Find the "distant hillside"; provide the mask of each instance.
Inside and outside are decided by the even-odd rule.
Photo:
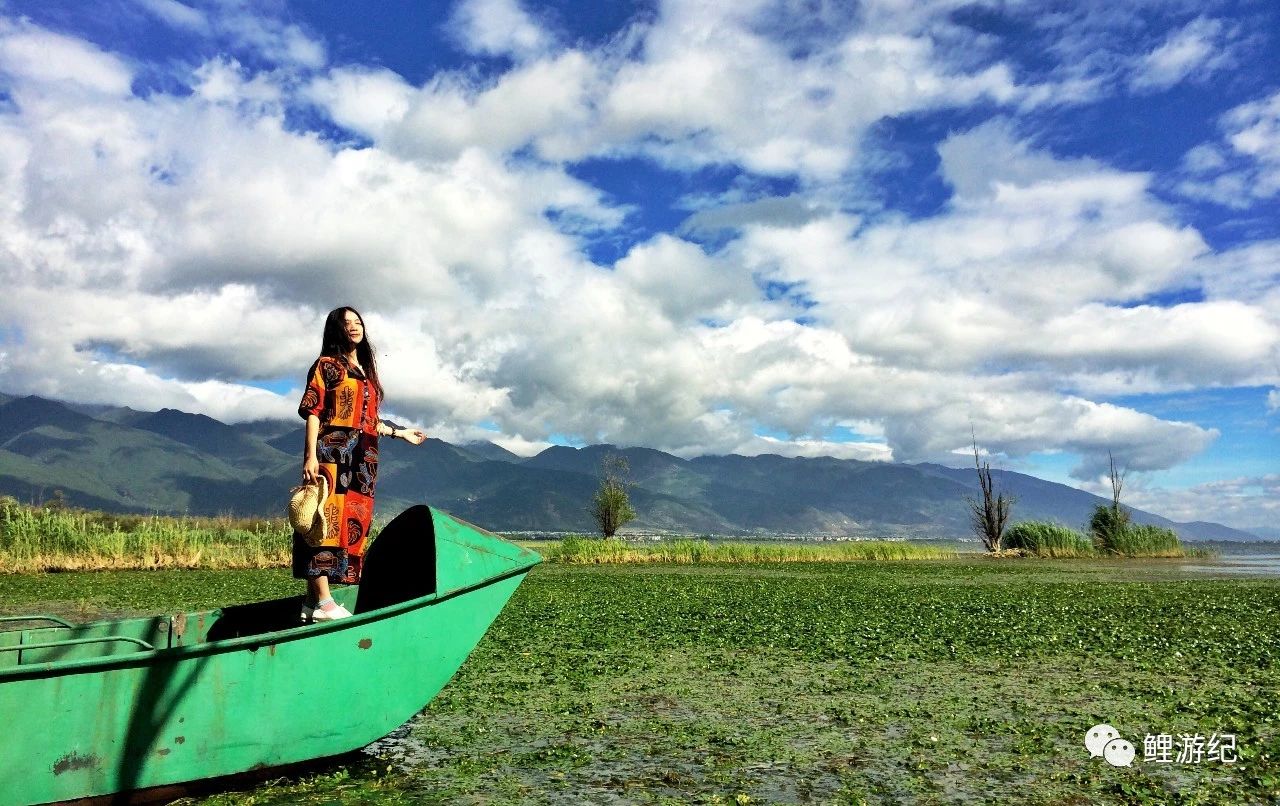
[[[627,458],[631,469],[637,528],[699,534],[822,534],[860,536],[969,537],[967,497],[978,495],[974,472],[929,464],[909,465],[820,458],[709,456],[686,460],[653,449],[597,445],[578,449],[556,445],[526,460],[492,443],[451,444],[433,438],[416,448],[400,441],[382,440],[378,493],[379,513],[385,516],[413,503],[426,502],[493,530],[588,531],[594,527],[587,510],[602,458],[616,451]],[[152,413],[102,406],[74,406],[37,398],[0,395],[0,492],[25,501],[42,502],[59,489],[72,505],[117,511],[207,514],[277,514],[300,476],[301,421],[264,421],[232,426],[205,416],[167,409]],[[1018,473],[996,471],[1000,483],[1016,497],[1015,520],[1042,519],[1080,527],[1101,499],[1081,490]],[[1176,524],[1155,514],[1134,510],[1137,521],[1169,526],[1188,539],[1255,540],[1256,536],[1214,523]]]

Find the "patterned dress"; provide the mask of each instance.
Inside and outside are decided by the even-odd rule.
[[[295,578],[327,577],[331,582],[353,584],[359,583],[364,549],[372,518],[378,461],[378,393],[362,372],[342,358],[321,356],[312,366],[299,408],[300,417],[315,415],[321,420],[316,452],[320,472],[328,478],[330,494],[324,503],[328,531],[319,546],[310,545],[298,533],[294,534],[292,567]]]

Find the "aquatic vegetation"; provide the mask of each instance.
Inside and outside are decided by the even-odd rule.
[[[358,763],[199,801],[211,803],[489,803],[1068,802],[1271,803],[1280,797],[1280,583],[1273,579],[1227,580],[1186,576],[1174,561],[1064,563],[1027,558],[1013,563],[973,557],[941,561],[594,565],[548,564],[534,570],[460,672],[421,716]],[[164,609],[240,601],[297,590],[285,571],[14,575],[0,589],[0,609],[10,612],[55,599],[68,611],[129,607]],[[1159,764],[1141,761],[1145,734],[1234,733],[1241,757],[1236,764]],[[1132,767],[1117,768],[1089,755],[1082,738],[1099,721],[1113,725],[1140,750]]]
[[[544,547],[532,543],[548,562],[570,564],[646,564],[844,562],[864,560],[915,560],[956,558],[957,552],[926,544],[883,540],[823,542],[779,541],[753,543],[684,538],[649,542],[634,542],[615,539],[597,539],[568,535],[558,543]]]

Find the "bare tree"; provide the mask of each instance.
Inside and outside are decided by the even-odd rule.
[[[602,535],[606,538],[612,538],[621,527],[636,517],[636,513],[629,500],[629,464],[624,456],[612,453],[605,456],[601,463],[600,482],[592,500],[591,512]]]
[[[1120,496],[1127,473],[1127,469],[1123,470],[1118,470],[1112,453],[1109,449],[1108,453],[1109,463],[1109,478],[1112,491],[1112,509],[1118,516],[1121,511]]]
[[[967,499],[971,510],[971,523],[975,532],[981,539],[988,552],[999,552],[1004,531],[1009,519],[1013,498],[1001,490],[997,490],[989,463],[981,461],[976,443],[976,434],[973,439],[975,463],[983,500]]]
[[[1107,551],[1114,551],[1125,543],[1125,535],[1131,527],[1131,516],[1129,510],[1121,504],[1120,499],[1127,471],[1118,467],[1112,453],[1108,450],[1109,466],[1108,476],[1112,493],[1111,505],[1099,504],[1095,507],[1089,522],[1089,530],[1097,547]]]

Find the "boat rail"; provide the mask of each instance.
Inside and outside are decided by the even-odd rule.
[[[118,642],[129,643],[135,645],[142,651],[155,651],[155,646],[143,640],[127,636],[100,636],[98,637],[88,637],[55,641],[20,644],[0,647],[0,652],[22,652],[27,650],[46,649],[52,649],[90,644]],[[22,657],[19,653],[18,665],[22,664]]]
[[[74,625],[56,616],[39,614],[41,615],[20,615],[0,616],[0,624],[5,623],[10,623],[40,621],[44,621],[53,622],[64,628],[70,629],[74,629]],[[0,629],[0,631],[12,631],[7,629]]]

